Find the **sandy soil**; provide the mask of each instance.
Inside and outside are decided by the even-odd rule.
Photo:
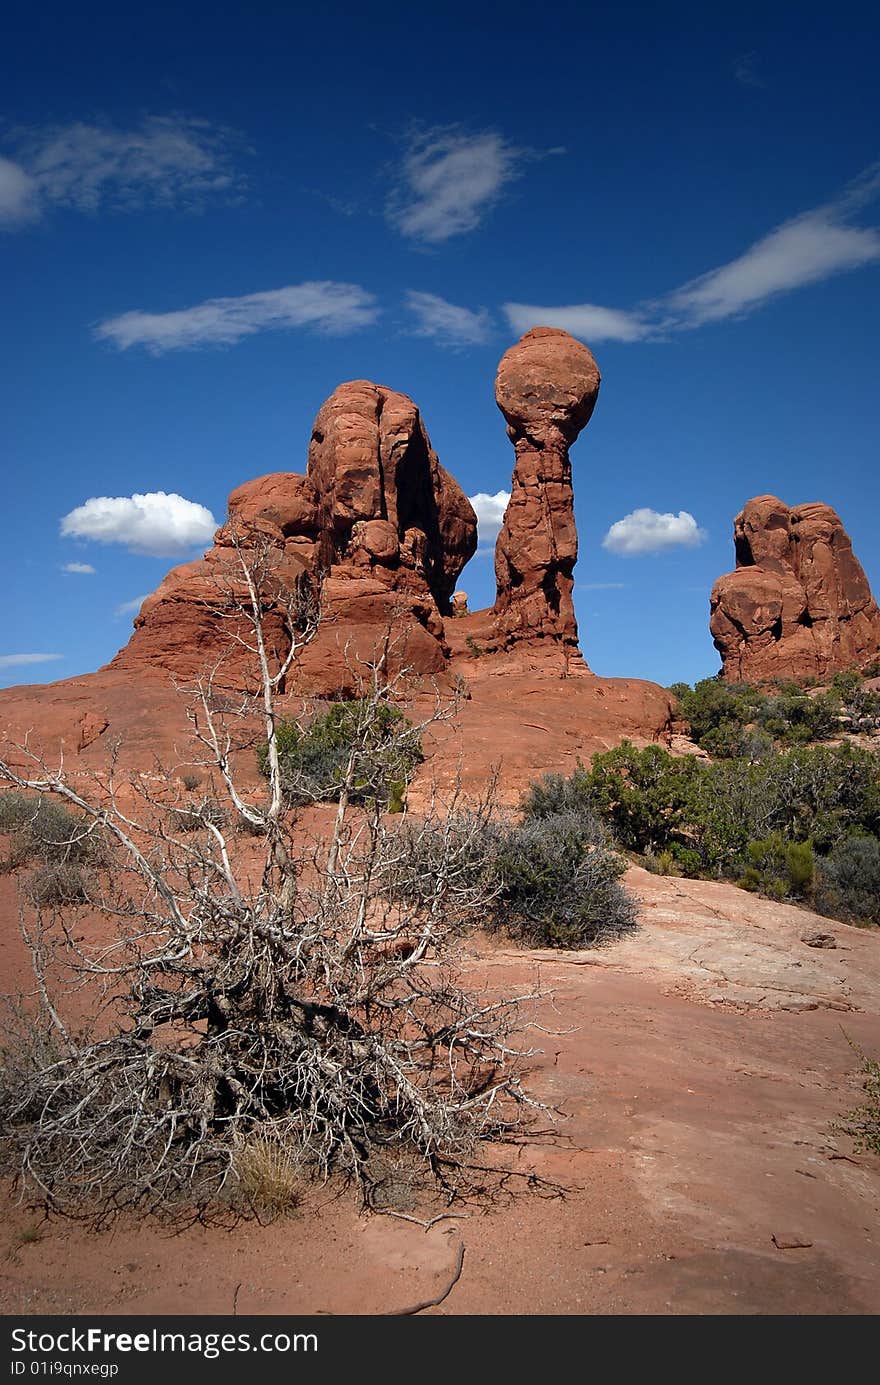
[[[880,1312],[880,1160],[858,1154],[829,1124],[858,1100],[857,1059],[846,1036],[871,1053],[880,1053],[880,934],[862,932],[749,896],[729,885],[664,879],[633,870],[628,881],[642,899],[643,929],[630,940],[596,953],[525,953],[481,943],[465,960],[475,982],[526,988],[537,982],[554,994],[541,1004],[530,1085],[537,1095],[566,1112],[552,1139],[503,1155],[524,1173],[531,1169],[565,1186],[564,1197],[502,1196],[425,1230],[409,1222],[359,1213],[350,1200],[325,1190],[310,1195],[294,1217],[267,1227],[197,1228],[173,1237],[145,1223],[98,1235],[11,1206],[0,1237],[0,1308],[7,1313],[329,1313],[384,1314],[433,1295],[449,1281],[461,1241],[466,1252],[461,1278],[436,1314],[859,1314]],[[837,948],[813,950],[800,939],[815,929],[835,935]],[[13,961],[6,912],[4,974]]]

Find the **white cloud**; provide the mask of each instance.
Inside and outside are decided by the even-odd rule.
[[[0,156],[0,226],[15,227],[35,219],[39,215],[38,204],[38,189],[34,181],[20,165]]]
[[[587,303],[547,306],[508,302],[502,306],[512,328],[521,332],[535,325],[558,326],[589,342],[656,340],[678,331],[690,330],[712,321],[720,321],[753,311],[775,296],[880,261],[880,228],[852,224],[852,215],[875,201],[880,191],[880,164],[866,169],[834,202],[807,211],[777,226],[733,260],[691,280],[675,290],[630,309],[609,308]]]
[[[485,308],[475,311],[455,305],[437,295],[424,292],[411,291],[407,294],[406,305],[418,320],[415,334],[432,338],[441,345],[456,348],[481,344],[487,341],[491,328],[490,315]]]
[[[183,556],[195,548],[209,544],[218,523],[205,506],[186,499],[177,494],[160,492],[121,497],[92,497],[66,515],[61,522],[61,535],[108,544],[115,543],[124,544],[132,553],[156,556]]]
[[[602,546],[613,553],[627,557],[661,552],[676,547],[695,547],[704,541],[707,536],[705,531],[700,528],[692,514],[683,510],[676,514],[670,512],[660,513],[650,508],[644,507],[635,510],[611,525],[602,541]]]
[[[61,569],[62,573],[78,575],[94,575],[96,571],[95,567],[91,564],[79,562],[70,562],[63,565]]]
[[[195,211],[211,198],[236,199],[243,185],[234,165],[234,156],[241,142],[234,132],[198,119],[173,116],[148,116],[135,128],[121,129],[105,124],[79,122],[19,131],[15,140],[17,163],[0,165],[0,212],[8,199],[27,210],[14,219],[26,220],[53,205],[90,213],[103,209],[128,211],[150,205],[173,206]]]
[[[0,655],[0,669],[31,665],[63,659],[63,655],[55,653],[21,653],[19,654]]]
[[[100,322],[94,329],[95,338],[110,341],[121,350],[140,345],[156,355],[173,350],[230,345],[261,331],[309,327],[326,334],[341,334],[357,330],[373,323],[380,314],[374,296],[357,285],[328,281],[315,281],[237,297],[214,298],[189,308],[159,314],[136,310]]]
[[[526,151],[517,149],[497,133],[466,134],[455,127],[440,127],[412,135],[386,207],[388,221],[405,236],[430,243],[439,243],[475,229],[495,204],[504,186],[517,176]]]
[[[510,500],[510,491],[500,490],[494,494],[480,492],[468,498],[477,516],[478,524],[478,542],[481,549],[493,545],[500,531],[505,511]]]
[[[851,226],[842,221],[838,210],[832,207],[808,212],[780,226],[755,243],[740,257],[690,282],[668,296],[664,302],[672,313],[672,326],[692,327],[740,314],[756,307],[775,295],[825,279],[839,273],[857,268],[880,259],[880,234],[876,229]]]
[[[129,614],[135,614],[139,612],[141,607],[150,594],[148,593],[121,603],[115,608],[114,616],[119,617]]]
[[[521,333],[540,325],[560,328],[591,342],[612,341],[630,342],[642,339],[651,333],[653,326],[638,313],[585,303],[565,306],[550,307],[509,302],[502,306],[512,328]]]

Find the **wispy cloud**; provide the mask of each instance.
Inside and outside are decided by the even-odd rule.
[[[334,195],[313,187],[305,186],[303,192],[330,207],[334,212],[349,219],[358,214],[359,206],[355,201]]]
[[[497,133],[487,131],[470,135],[454,125],[411,134],[386,205],[386,216],[391,225],[406,237],[429,243],[440,243],[475,229],[496,203],[504,187],[517,176],[528,153],[511,144]]]
[[[660,339],[675,332],[691,330],[708,323],[744,316],[777,296],[880,261],[880,228],[854,224],[854,217],[880,196],[880,164],[870,167],[835,200],[791,218],[760,238],[734,259],[691,280],[675,290],[630,309],[607,308],[587,303],[549,306],[507,302],[503,309],[512,327],[520,332],[536,325],[558,326],[591,342]]]
[[[75,575],[94,575],[96,571],[95,567],[89,563],[75,562],[69,562],[61,566],[61,571],[66,574]]]
[[[425,292],[409,291],[406,298],[406,305],[416,319],[414,334],[431,338],[440,345],[454,349],[482,344],[488,340],[491,330],[491,321],[488,309],[482,308],[476,311],[453,304],[437,295]]]
[[[140,345],[156,356],[169,351],[212,346],[228,346],[261,331],[311,328],[324,334],[341,335],[371,325],[380,314],[375,297],[358,285],[328,281],[315,281],[237,297],[217,297],[188,308],[162,313],[133,310],[99,323],[94,329],[96,339],[110,341],[121,350]]]
[[[640,312],[615,309],[587,303],[555,307],[547,307],[510,302],[502,306],[512,330],[522,333],[537,325],[557,327],[595,343],[606,341],[632,342],[648,336],[655,330],[652,325]]]
[[[696,547],[706,539],[707,533],[699,527],[692,513],[683,510],[676,514],[669,512],[661,513],[647,507],[639,508],[612,524],[602,540],[602,546],[607,550],[620,556],[628,557],[659,553],[675,547]]]
[[[241,196],[244,182],[236,167],[236,157],[244,145],[235,132],[199,119],[177,116],[147,116],[137,127],[126,129],[103,123],[78,122],[18,131],[12,141],[15,160],[0,160],[0,215],[8,225],[22,225],[54,205],[92,214],[101,210],[130,211],[153,205],[199,210],[211,199],[234,200]]]
[[[17,654],[0,655],[0,670],[17,667],[23,667],[63,659],[63,655],[56,653],[21,653]]]
[[[114,613],[115,617],[120,618],[128,614],[135,614],[139,612],[141,607],[150,594],[148,593],[123,602],[116,606]]]
[[[196,548],[210,543],[218,523],[206,507],[176,494],[161,491],[124,497],[92,497],[66,515],[61,522],[61,535],[106,544],[123,544],[133,553],[155,556],[184,556]]]
[[[38,218],[39,214],[39,191],[35,182],[19,164],[0,156],[0,227],[17,228]]]
[[[753,50],[736,56],[732,65],[733,74],[736,81],[742,85],[757,88],[763,88],[766,84],[759,76],[756,69],[758,56],[756,51]]]
[[[670,312],[670,326],[686,329],[749,312],[777,295],[880,260],[880,234],[874,227],[858,227],[846,224],[840,207],[834,205],[805,213],[773,230],[733,261],[695,279],[669,295],[663,304]]]
[[[510,500],[510,491],[500,490],[493,494],[480,492],[468,498],[477,516],[478,524],[478,542],[480,549],[486,549],[493,545],[500,531],[505,511]]]

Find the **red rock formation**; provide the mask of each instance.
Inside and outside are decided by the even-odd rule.
[[[79,724],[80,735],[77,749],[81,751],[85,749],[95,741],[108,729],[109,721],[103,716],[98,715],[91,711],[86,711],[80,719]]]
[[[253,659],[236,644],[233,635],[247,636],[246,624],[230,620],[232,600],[246,601],[247,593],[239,559],[229,539],[229,524],[217,532],[215,547],[202,558],[172,569],[153,594],[145,600],[134,622],[135,630],[128,644],[114,657],[108,667],[136,671],[153,668],[179,679],[191,679],[222,661],[226,681],[239,683],[245,669],[255,672]],[[281,543],[270,550],[268,561],[281,584],[291,589],[309,571],[308,564],[296,550],[289,553]],[[289,638],[282,616],[267,610],[264,632],[271,652],[282,657],[289,647]]]
[[[468,614],[466,595],[453,589],[476,544],[476,517],[461,489],[440,467],[414,404],[404,396],[360,380],[340,387],[320,410],[310,446],[307,474],[279,473],[248,482],[230,495],[228,518],[205,557],[174,569],[142,606],[131,641],[104,670],[56,684],[0,690],[0,740],[13,747],[26,741],[49,755],[74,754],[88,767],[103,768],[113,754],[125,768],[183,767],[201,759],[180,697],[168,675],[187,681],[224,655],[224,681],[238,687],[252,679],[251,661],[233,641],[230,594],[245,595],[235,545],[263,553],[268,568],[260,585],[269,647],[278,658],[289,649],[289,635],[272,590],[322,573],[323,620],[317,638],[297,661],[278,708],[300,714],[302,698],[349,694],[357,687],[350,665],[374,655],[390,626],[398,657],[421,673],[442,673],[462,698],[457,717],[437,725],[425,746],[432,759],[422,787],[409,801],[460,782],[477,794],[502,764],[500,794],[512,805],[536,773],[571,769],[578,760],[626,739],[669,742],[674,710],[670,693],[650,683],[587,677],[562,684],[559,673],[582,671],[571,601],[571,576],[577,550],[568,448],[591,414],[600,378],[589,351],[564,333],[543,329],[528,334],[501,362],[496,390],[517,454],[512,497],[498,550],[499,597],[495,608]],[[407,688],[413,719],[430,718],[435,706],[432,686]],[[255,757],[247,752],[239,763],[243,774],[256,774]]]
[[[388,587],[424,594],[427,587],[441,615],[447,614],[457,577],[476,549],[476,518],[469,501],[455,480],[440,466],[414,402],[406,396],[364,380],[341,385],[319,410],[310,442],[307,476],[317,490],[322,559],[326,568],[344,565],[374,572]]]
[[[313,429],[306,476],[281,472],[246,483],[230,494],[228,521],[216,534],[214,548],[203,558],[174,569],[141,608],[131,641],[112,661],[115,668],[155,667],[189,678],[222,656],[232,681],[241,675],[244,658],[230,636],[230,594],[244,595],[235,540],[246,549],[268,542],[272,582],[291,587],[307,574],[322,577],[322,624],[317,638],[298,665],[312,692],[334,693],[350,689],[355,661],[371,659],[389,629],[394,636],[396,663],[407,663],[420,673],[436,673],[445,666],[444,617],[458,576],[476,548],[476,517],[464,493],[438,462],[415,405],[406,396],[362,380],[340,386],[320,410]],[[276,654],[282,656],[290,641],[280,612],[273,617],[271,592],[264,592],[268,604],[267,635]]]
[[[508,424],[508,434],[515,447],[516,459],[509,502],[494,552],[496,580],[495,629],[501,645],[544,637],[577,654],[577,630],[572,594],[577,545],[569,448],[590,418],[599,392],[600,374],[590,350],[564,331],[540,326],[526,333],[501,359],[495,383],[496,400]]]
[[[851,542],[837,513],[829,506],[810,502],[790,509],[774,496],[760,496],[749,501],[734,522],[736,570],[718,579],[712,591],[710,629],[721,656],[723,677],[739,682],[776,678],[823,677],[837,670],[864,665],[880,654],[880,614],[863,571],[853,553]]]

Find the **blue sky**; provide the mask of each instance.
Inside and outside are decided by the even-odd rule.
[[[116,6],[9,6],[0,61],[0,385],[6,509],[0,624],[0,684],[65,677],[106,663],[128,636],[132,604],[155,587],[171,564],[200,551],[233,486],[270,470],[304,470],[311,420],[339,381],[366,376],[415,398],[441,460],[472,496],[508,488],[513,456],[491,388],[499,355],[532,322],[558,322],[593,348],[604,378],[595,416],[573,451],[580,547],[576,597],[583,650],[596,673],[693,680],[719,667],[708,633],[708,589],[733,564],[732,519],[749,495],[773,491],[791,504],[818,498],[838,508],[876,593],[880,587],[876,397],[880,238],[879,17],[875,6],[838,4],[552,6],[448,4],[418,15],[411,6],[153,5],[136,14]],[[473,608],[494,598],[490,547],[463,574]]]

